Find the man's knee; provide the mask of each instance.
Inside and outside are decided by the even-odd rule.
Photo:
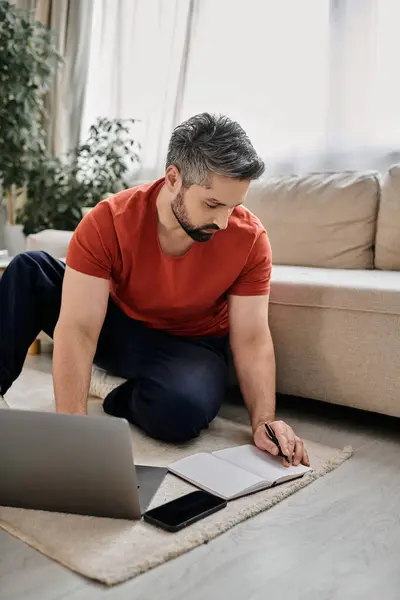
[[[164,441],[174,443],[183,443],[199,436],[200,432],[208,426],[218,412],[221,402],[221,398],[205,398],[198,395],[193,395],[183,392],[162,396],[154,403],[152,408],[149,413],[147,422],[144,427],[151,436]]]
[[[161,365],[158,370],[154,370],[147,376],[128,381],[111,393],[105,400],[104,410],[110,414],[124,417],[141,428],[152,437],[171,443],[182,443],[196,437],[217,416],[226,387],[227,377],[226,366],[222,359],[214,358],[206,369],[201,361],[185,369],[167,370]]]
[[[172,443],[183,443],[198,436],[202,429],[206,428],[211,420],[215,417],[219,409],[220,401],[215,398],[212,410],[208,399],[208,404],[204,398],[180,392],[175,392],[164,390],[155,390],[149,381],[142,381],[138,384],[136,380],[129,380],[108,394],[104,401],[103,406],[105,412],[113,416],[124,418],[140,427],[153,438]]]
[[[198,436],[218,414],[226,386],[226,367],[222,360],[215,357],[207,362],[200,356],[198,362],[189,368],[180,369],[175,373],[175,377],[170,377],[163,381],[153,382],[148,380],[147,390],[154,403],[152,413],[155,419],[151,426],[154,430],[153,436],[165,441],[178,443],[185,442]]]
[[[45,261],[47,256],[45,252],[41,251],[26,251],[16,255],[10,262],[7,269],[8,273],[15,271],[19,273],[22,271],[32,271],[32,269],[38,267]]]

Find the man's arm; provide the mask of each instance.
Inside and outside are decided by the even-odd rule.
[[[268,323],[268,295],[250,297],[234,296],[229,296],[230,343],[233,354],[235,366],[246,405],[249,411],[253,430],[261,423],[268,423],[275,420],[275,396],[276,382],[274,349]]]
[[[87,414],[87,400],[89,391],[92,365],[100,332],[106,313],[109,294],[109,280],[83,274],[72,269],[67,266],[64,278],[60,316],[54,332],[53,374],[56,405],[57,412],[76,414]]]
[[[268,322],[269,295],[249,296],[239,296],[229,295],[228,303],[230,330],[230,342],[235,366],[244,400],[249,411],[255,444],[260,448],[276,455],[278,451],[275,445],[268,437],[265,428],[265,423],[269,423],[274,430],[284,454],[288,456],[295,466],[300,463],[309,464],[308,456],[302,440],[296,436],[291,427],[282,421],[275,421],[276,389],[275,360],[273,344]]]

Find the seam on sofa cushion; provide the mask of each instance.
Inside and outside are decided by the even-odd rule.
[[[373,260],[373,268],[376,269],[376,242],[378,227],[378,222],[379,214],[381,206],[382,191],[382,187],[383,183],[380,177],[375,173],[371,173],[375,179],[377,187],[377,200],[375,218],[375,226],[373,238],[374,242],[372,246]]]
[[[268,304],[272,305],[287,306],[309,308],[336,310],[352,312],[359,313],[366,313],[387,315],[396,316],[400,317],[400,312],[395,312],[378,310],[351,308],[353,307],[337,307],[330,305],[323,305],[299,303],[279,302],[270,300]]]

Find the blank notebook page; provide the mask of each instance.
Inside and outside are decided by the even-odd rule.
[[[214,493],[225,498],[230,498],[247,489],[263,482],[260,477],[252,473],[247,472],[239,467],[232,465],[231,463],[219,460],[217,457],[207,453],[198,453],[178,461],[169,466],[169,470],[184,477]]]
[[[312,469],[301,465],[295,467],[284,467],[281,462],[280,458],[274,457],[268,453],[261,450],[252,445],[245,445],[214,452],[213,455],[241,467],[246,470],[251,472],[272,483],[280,478],[295,475],[300,475]]]

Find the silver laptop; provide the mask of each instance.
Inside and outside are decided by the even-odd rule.
[[[9,409],[0,411],[0,505],[123,519],[140,519],[168,471],[164,468],[141,466],[135,466],[132,449],[132,441],[129,423],[123,419],[112,417],[69,415]]]

